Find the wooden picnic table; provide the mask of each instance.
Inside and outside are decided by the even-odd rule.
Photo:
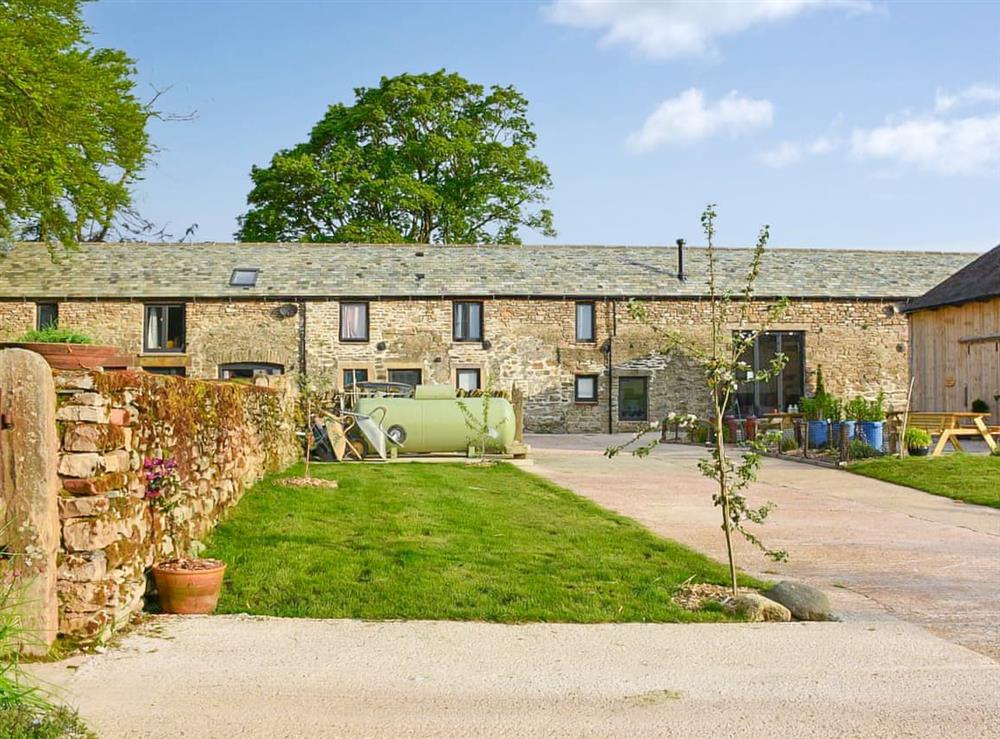
[[[907,428],[918,428],[939,437],[930,456],[939,456],[949,442],[957,451],[964,451],[959,441],[960,437],[978,437],[983,439],[992,452],[998,448],[992,434],[1000,434],[1000,429],[994,429],[988,426],[985,420],[990,414],[978,412],[931,412],[920,411],[908,413],[906,423]],[[904,412],[895,412],[888,415],[895,421],[897,429],[902,424]]]
[[[776,427],[783,431],[794,427],[795,422],[803,417],[801,413],[773,412],[768,412],[759,417],[758,421],[762,428],[772,428]]]

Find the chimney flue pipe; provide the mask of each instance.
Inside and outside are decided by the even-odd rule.
[[[684,268],[684,250],[685,240],[681,238],[676,240],[677,250],[677,274],[678,280],[683,281],[686,279]]]

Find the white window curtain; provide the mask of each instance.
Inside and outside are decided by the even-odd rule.
[[[454,318],[454,334],[457,339],[464,340],[481,340],[482,306],[478,303],[459,303],[456,307]]]
[[[578,303],[576,306],[576,335],[577,341],[594,341],[594,305],[591,303]]]
[[[163,307],[152,307],[148,309],[147,316],[146,343],[148,348],[153,349],[162,347],[161,332],[162,315]]]
[[[457,371],[457,382],[459,389],[463,390],[467,392],[472,392],[479,389],[480,383],[480,375],[479,371],[474,369],[464,370],[461,369]]]
[[[589,376],[582,376],[577,378],[577,397],[581,400],[593,400],[597,398],[596,378]]]
[[[351,304],[342,304],[341,309],[341,338],[347,340],[365,340],[368,338],[367,333],[367,304],[361,303],[355,303]]]

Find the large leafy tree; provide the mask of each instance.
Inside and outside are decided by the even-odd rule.
[[[276,153],[267,167],[251,169],[253,185],[236,237],[244,241],[475,243],[519,243],[519,228],[527,228],[555,236],[551,211],[541,207],[552,182],[547,166],[531,154],[537,138],[526,116],[527,100],[511,86],[484,88],[443,70],[433,73],[382,78],[378,88],[356,88],[354,105],[333,104],[313,129],[307,142]]]
[[[156,113],[135,95],[134,64],[122,51],[93,47],[88,40],[89,30],[81,18],[81,0],[0,0],[0,245],[17,236],[67,244],[85,240],[104,240],[120,218],[132,216],[130,191],[153,151],[146,132],[146,121]]]

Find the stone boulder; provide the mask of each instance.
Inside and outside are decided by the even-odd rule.
[[[785,606],[757,593],[743,593],[738,596],[727,601],[724,606],[727,611],[738,615],[751,622],[773,621],[780,622],[787,622],[791,620],[791,613]]]
[[[830,603],[825,593],[811,586],[801,583],[790,581],[782,581],[764,593],[766,597],[785,606],[796,620],[807,621],[824,621],[832,619]]]

